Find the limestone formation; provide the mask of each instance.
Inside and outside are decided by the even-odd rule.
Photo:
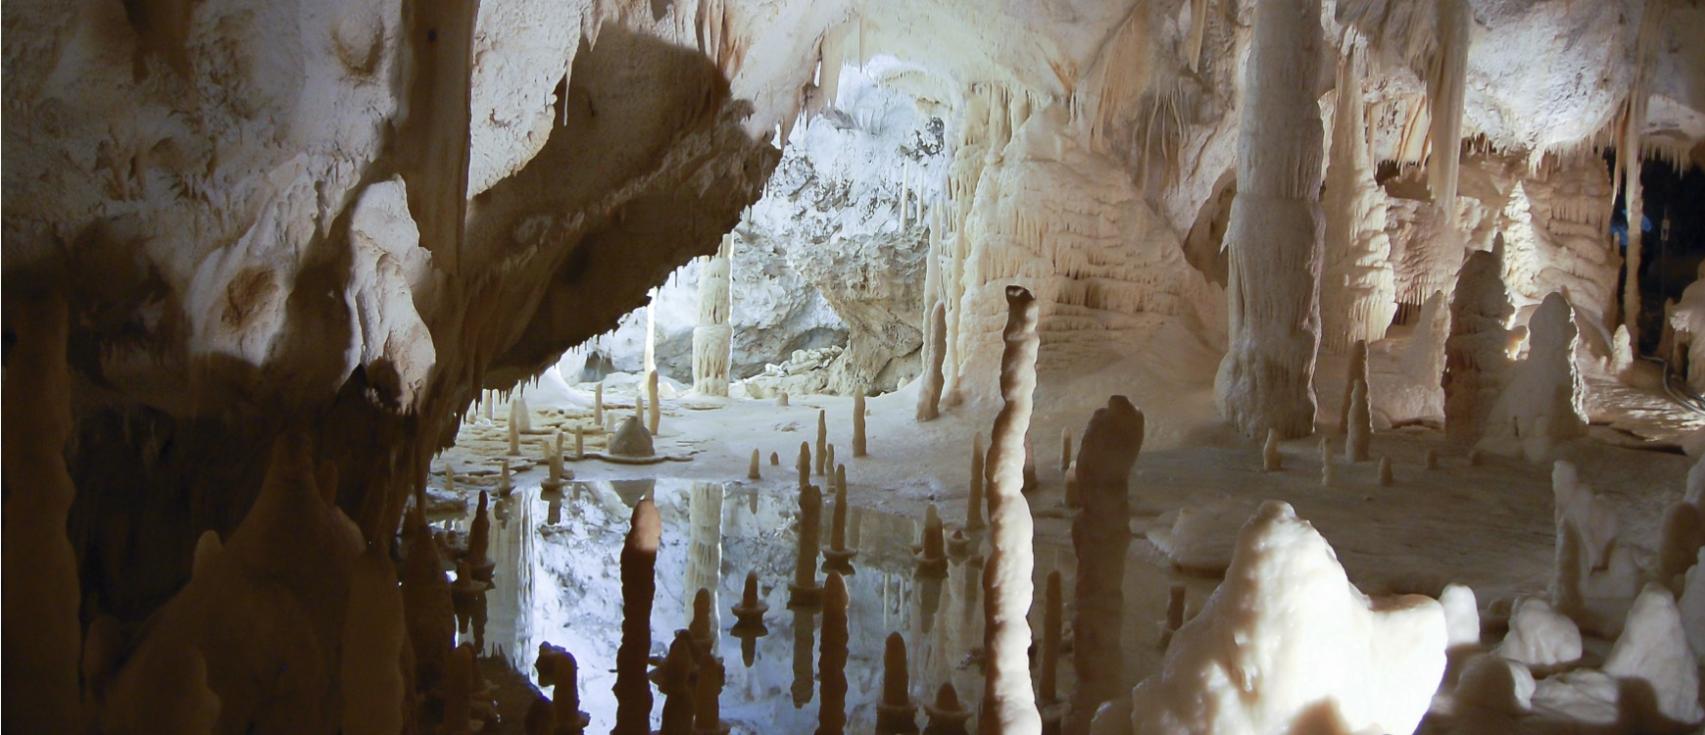
[[[1283,466],[1279,435],[1277,429],[1269,429],[1262,447],[1262,469],[1266,472],[1273,472],[1280,471]]]
[[[1389,458],[1382,456],[1378,459],[1377,470],[1377,482],[1380,487],[1389,487],[1393,485],[1395,480],[1391,462]]]
[[[813,457],[815,462],[812,474],[821,476],[826,472],[827,440],[827,428],[826,413],[825,409],[819,409],[817,416],[817,426]]]
[[[540,672],[540,684],[553,686],[553,697],[550,703],[553,724],[558,732],[576,733],[582,731],[590,722],[589,714],[580,709],[578,686],[578,663],[572,654],[563,649],[541,643],[539,656],[535,668]]]
[[[488,556],[491,521],[488,512],[489,497],[483,489],[479,495],[478,503],[474,519],[470,522],[467,544],[466,561],[476,577],[489,581],[495,562]]]
[[[348,610],[342,628],[343,655],[340,676],[344,701],[364,703],[360,706],[343,708],[342,731],[354,735],[388,735],[401,731],[405,717],[405,676],[400,667],[405,641],[403,601],[389,555],[381,545],[371,545],[357,560],[351,574]]]
[[[921,422],[931,421],[938,417],[944,380],[943,367],[946,350],[946,304],[937,302],[930,311],[929,322],[929,338],[925,348],[924,370],[921,379],[915,420]]]
[[[1515,603],[1509,619],[1509,631],[1495,651],[1500,656],[1536,669],[1541,668],[1549,669],[1574,662],[1581,657],[1583,649],[1580,631],[1568,617],[1556,611],[1544,600],[1535,598],[1521,598]]]
[[[835,487],[835,504],[832,515],[831,526],[831,541],[829,547],[823,551],[827,568],[850,573],[849,561],[856,555],[857,551],[847,546],[846,532],[849,511],[847,489],[845,482],[843,466],[838,466]]]
[[[475,661],[471,644],[463,644],[451,652],[441,698],[443,703],[441,732],[447,735],[472,735],[473,729],[469,726],[473,717],[471,702]]]
[[[434,687],[444,673],[455,633],[455,624],[449,585],[444,574],[444,566],[422,512],[417,509],[410,517],[411,533],[401,581],[405,622],[416,667],[414,680],[419,687]]]
[[[1637,681],[1647,687],[1658,714],[1668,721],[1685,725],[1696,725],[1705,719],[1705,713],[1700,704],[1698,667],[1689,647],[1680,614],[1673,596],[1661,586],[1653,584],[1646,587],[1634,601],[1620,635],[1604,660],[1603,671],[1624,681]]]
[[[1432,448],[1428,448],[1424,454],[1424,468],[1428,470],[1435,470],[1439,468],[1438,453],[1436,449]]]
[[[646,669],[650,650],[650,617],[656,586],[654,570],[661,534],[661,521],[654,503],[648,498],[643,498],[635,505],[621,557],[622,601],[622,633],[616,659],[616,678],[613,689],[618,700],[614,733],[640,735],[648,734],[652,697]]]
[[[1481,442],[1483,446],[1513,445],[1530,461],[1538,462],[1549,458],[1560,444],[1586,435],[1583,384],[1574,360],[1578,334],[1569,302],[1559,293],[1549,294],[1528,322],[1529,348],[1527,358],[1511,369],[1508,382],[1489,414]]]
[[[917,559],[917,571],[920,576],[941,577],[946,575],[947,561],[945,549],[945,537],[942,521],[934,504],[927,506],[923,530],[921,547]]]
[[[769,464],[772,466],[779,466],[779,454],[773,451],[770,453]]]
[[[927,718],[927,723],[923,731],[925,735],[966,735],[965,725],[972,714],[960,703],[955,687],[949,682],[944,682],[937,691],[934,700],[923,705]]]
[[[824,470],[823,474],[830,474],[837,465],[835,458],[835,445],[831,443],[826,446],[823,461]]]
[[[508,454],[511,456],[521,456],[519,439],[520,435],[520,424],[517,418],[514,407],[517,405],[511,401],[511,417],[507,423]]]
[[[1074,644],[1073,664],[1078,683],[1074,691],[1068,730],[1081,732],[1100,704],[1120,696],[1130,685],[1124,662],[1122,634],[1124,561],[1130,538],[1128,485],[1131,468],[1137,459],[1144,441],[1145,417],[1123,396],[1115,396],[1093,414],[1083,434],[1075,464],[1083,507],[1072,519],[1072,540],[1077,560],[1072,625]]]
[[[605,430],[606,425],[604,418],[604,391],[602,381],[594,387],[593,421],[594,425],[598,427],[600,431]]]
[[[1037,732],[1042,727],[1030,681],[1028,653],[1031,638],[1027,615],[1033,596],[1033,521],[1022,492],[1025,442],[1031,417],[1038,338],[1036,334],[1038,307],[1028,290],[1011,285],[1005,290],[1009,307],[1001,365],[1000,386],[1004,403],[994,422],[987,460],[989,483],[988,496],[992,549],[984,572],[985,646],[985,692],[980,709],[980,727],[989,732]],[[898,636],[890,637],[891,651]]]
[[[742,596],[740,602],[731,608],[736,617],[735,629],[764,629],[764,615],[768,609],[768,605],[758,596],[758,580],[755,572],[749,572],[744,583]]]
[[[694,730],[695,709],[693,700],[695,656],[690,636],[686,631],[679,631],[675,635],[657,672],[657,688],[665,697],[661,714],[659,735],[691,735]]]
[[[811,452],[809,446],[806,442],[801,442],[796,462],[798,488],[802,491],[809,485],[811,465]]]
[[[1359,382],[1366,384],[1369,378],[1367,341],[1358,339],[1351,347],[1342,398],[1340,403],[1337,430],[1340,434],[1349,432],[1352,419],[1351,415],[1354,386]]]
[[[752,451],[748,468],[747,479],[756,481],[761,479],[760,466],[760,454],[758,449],[754,448]]]
[[[1050,571],[1046,579],[1044,599],[1040,674],[1038,686],[1038,703],[1046,707],[1059,701],[1057,674],[1060,654],[1062,614],[1061,577],[1058,570]]]
[[[1395,281],[1391,260],[1391,244],[1386,232],[1386,196],[1376,182],[1367,143],[1360,54],[1353,47],[1338,60],[1330,151],[1323,194],[1324,228],[1324,258],[1320,300],[1322,352],[1340,353],[1348,346],[1352,351],[1352,381],[1355,377],[1356,351],[1361,351],[1365,366],[1365,343],[1383,338],[1397,308]]]
[[[646,458],[655,456],[655,448],[652,439],[653,435],[642,424],[638,417],[632,415],[622,420],[617,429],[608,441],[607,454],[618,458]]]
[[[1328,438],[1323,436],[1319,443],[1319,451],[1321,467],[1321,487],[1329,487],[1333,486],[1334,473],[1333,459]]]
[[[719,658],[707,657],[700,661],[696,676],[693,696],[694,716],[694,735],[724,735],[732,729],[720,718],[720,695],[726,680],[725,668]]]
[[[695,593],[692,604],[692,613],[687,630],[694,646],[695,656],[709,656],[714,649],[715,637],[715,628],[712,590],[702,587]]]
[[[729,323],[731,311],[730,286],[733,234],[725,234],[717,253],[705,260],[699,276],[698,324],[693,331],[693,388],[699,394],[713,396],[727,396],[731,356],[732,328]]]
[[[1359,378],[1354,381],[1349,402],[1347,435],[1345,447],[1345,461],[1353,463],[1365,462],[1370,459],[1369,446],[1372,432],[1371,417],[1366,383]]]
[[[1247,436],[1260,436],[1275,428],[1283,438],[1302,436],[1313,431],[1316,405],[1312,384],[1315,356],[1320,338],[1319,300],[1322,253],[1322,218],[1319,199],[1323,158],[1320,118],[1315,92],[1322,41],[1318,0],[1293,3],[1262,3],[1256,8],[1238,127],[1237,192],[1224,241],[1230,267],[1227,288],[1229,346],[1215,380],[1215,395],[1221,414]]]
[[[1351,585],[1329,544],[1285,503],[1269,500],[1242,529],[1227,576],[1195,617],[1178,631],[1158,672],[1132,690],[1129,700],[1105,711],[1100,720],[1124,720],[1098,732],[1314,732],[1322,708],[1337,721],[1331,729],[1347,731],[1413,732],[1428,709],[1445,669],[1446,623],[1442,607],[1430,598],[1411,595],[1375,603]]]
[[[858,392],[853,395],[852,438],[852,450],[854,459],[868,456],[868,450],[866,432],[866,402],[864,392]]]
[[[1705,515],[1692,503],[1682,500],[1671,505],[1666,511],[1661,523],[1657,557],[1654,572],[1655,579],[1669,587],[1673,593],[1681,594],[1683,583],[1682,578],[1689,568],[1695,564],[1697,552],[1705,545]]]
[[[1450,335],[1446,342],[1446,362],[1443,380],[1447,437],[1455,444],[1472,444],[1478,441],[1506,381],[1510,366],[1507,350],[1510,338],[1509,323],[1513,310],[1502,280],[1503,259],[1500,245],[1491,251],[1476,251],[1469,254],[1462,267],[1450,305]]]
[[[899,632],[891,632],[886,639],[883,660],[882,696],[877,708],[877,732],[898,735],[917,732],[916,721],[916,705],[910,694],[906,644]]]
[[[1637,592],[1641,577],[1633,552],[1620,539],[1617,510],[1580,480],[1576,468],[1568,462],[1558,461],[1553,465],[1552,484],[1554,497],[1555,545],[1555,567],[1550,589],[1551,605],[1590,631],[1609,633],[1617,631],[1624,614]]]
[[[1062,428],[1061,439],[1060,469],[1063,475],[1071,469],[1072,453],[1072,434],[1069,426]]]
[[[790,406],[789,394],[784,390],[777,395],[776,402],[776,406],[785,408]]]

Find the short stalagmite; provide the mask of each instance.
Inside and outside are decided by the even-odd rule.
[[[811,451],[809,445],[805,442],[801,442],[796,463],[798,488],[802,490],[810,483],[811,459]]]
[[[823,475],[826,471],[825,461],[827,452],[827,428],[826,413],[825,409],[819,409],[817,416],[817,428],[814,449],[814,463],[812,475]]]
[[[1060,469],[1063,475],[1070,469],[1072,460],[1072,435],[1070,427],[1063,427],[1061,434],[1061,442]]]
[[[866,398],[862,391],[854,394],[853,399],[852,432],[852,451],[854,459],[868,456],[868,450],[866,430]]]
[[[647,665],[650,652],[650,618],[656,586],[654,571],[661,533],[661,522],[655,504],[648,498],[643,498],[635,505],[621,557],[622,603],[623,614],[622,635],[616,658],[616,678],[613,688],[617,701],[616,723],[613,732],[617,735],[646,735],[649,731],[649,717],[652,706],[651,684],[647,678]]]
[[[604,414],[604,392],[603,385],[600,381],[595,387],[594,392],[593,422],[601,431],[605,429]]]
[[[1367,384],[1358,378],[1354,382],[1351,392],[1350,406],[1348,412],[1348,425],[1345,449],[1345,459],[1349,462],[1364,462],[1369,460],[1369,445],[1372,431],[1367,388]]]
[[[776,401],[776,407],[790,407],[789,392],[783,391],[778,394]]]
[[[817,559],[820,543],[821,491],[817,486],[806,484],[799,493],[799,514],[798,518],[796,560],[793,579],[790,585],[790,605],[815,605],[819,600],[822,588],[817,581]]]
[[[1333,458],[1328,438],[1323,436],[1319,443],[1319,454],[1321,466],[1321,487],[1331,487],[1334,479],[1334,471]]]
[[[687,629],[694,646],[695,655],[710,655],[714,648],[716,632],[714,616],[712,590],[701,587],[695,594],[692,605],[692,615]]]
[[[923,735],[966,735],[966,724],[972,714],[960,702],[956,690],[950,682],[944,682],[938,689],[934,700],[924,704],[927,720]]]
[[[850,560],[857,554],[856,550],[847,546],[846,532],[849,512],[847,488],[844,477],[844,465],[837,467],[837,480],[834,487],[835,501],[831,523],[831,541],[829,547],[823,551],[827,568],[846,573],[851,573]]]
[[[945,552],[945,538],[943,524],[935,505],[931,504],[927,506],[921,545],[917,561],[917,571],[919,575],[937,577],[945,575],[947,570],[947,560]]]
[[[1503,237],[1498,234],[1493,251],[1472,251],[1463,263],[1450,304],[1449,336],[1446,341],[1446,364],[1442,380],[1446,436],[1453,444],[1470,445],[1478,441],[1496,400],[1502,391],[1511,367],[1507,352],[1510,337],[1509,324],[1514,311],[1503,280]]]
[[[1058,689],[1058,668],[1061,645],[1063,607],[1060,571],[1054,570],[1047,575],[1044,599],[1040,674],[1038,684],[1038,701],[1041,706],[1047,707],[1060,701]]]
[[[1366,383],[1368,379],[1368,368],[1367,361],[1368,353],[1366,340],[1357,340],[1351,349],[1346,377],[1339,410],[1337,430],[1339,434],[1348,433],[1351,421],[1353,390],[1358,381]]]
[[[772,466],[779,466],[779,455],[776,451],[772,451],[769,456],[769,464]]]
[[[819,662],[822,694],[817,735],[835,735],[844,732],[846,723],[846,703],[848,684],[846,672],[849,640],[848,617],[849,598],[845,583],[840,574],[831,571],[827,576],[824,589]]]
[[[1392,465],[1389,457],[1381,456],[1378,461],[1377,470],[1377,477],[1378,485],[1382,487],[1389,487],[1393,485],[1395,480]]]
[[[835,445],[831,443],[826,445],[823,462],[824,466],[824,470],[822,474],[828,474],[836,466],[835,449]]]
[[[735,629],[745,628],[752,629],[760,629],[764,627],[764,615],[768,610],[768,605],[759,597],[758,582],[756,572],[749,572],[745,580],[741,600],[731,608],[736,618]]]
[[[906,644],[900,633],[892,631],[886,639],[883,660],[882,697],[878,705],[877,732],[884,735],[900,735],[917,732],[916,721],[916,704],[911,697],[910,692]]]
[[[1540,462],[1552,457],[1563,443],[1587,436],[1584,400],[1586,392],[1574,358],[1579,338],[1570,303],[1562,294],[1554,292],[1548,295],[1528,320],[1529,346],[1527,357],[1510,370],[1508,382],[1492,408],[1480,444],[1498,452],[1502,446],[1506,453],[1518,453],[1532,462]]]
[[[924,368],[920,384],[915,419],[920,422],[932,421],[938,417],[944,379],[943,366],[946,353],[946,303],[937,302],[930,312],[929,329],[925,345]]]
[[[1077,472],[1082,509],[1072,520],[1071,536],[1077,559],[1074,616],[1071,627],[1075,638],[1073,661],[1076,682],[1067,731],[1082,732],[1099,705],[1129,690],[1122,637],[1124,561],[1130,539],[1128,486],[1131,469],[1140,454],[1145,430],[1145,418],[1126,397],[1116,395],[1094,413],[1083,434],[1074,468]]]
[[[733,234],[725,234],[716,254],[706,259],[699,278],[698,320],[692,334],[694,392],[708,396],[728,396],[732,332],[729,322],[731,312],[730,285]]]
[[[992,548],[984,572],[985,648],[985,694],[981,705],[980,728],[984,733],[1037,732],[1042,726],[1030,680],[1028,651],[1032,641],[1027,615],[1033,596],[1033,522],[1026,499],[1022,495],[1026,436],[1029,428],[1036,377],[1038,306],[1032,294],[1021,286],[1006,287],[1008,310],[999,382],[1004,403],[995,420],[987,462],[989,484],[988,495]]]
[[[720,718],[720,695],[725,684],[726,672],[723,664],[719,658],[707,656],[699,662],[693,693],[694,719],[694,735],[724,735],[732,729]]]
[[[520,456],[521,452],[519,439],[520,435],[520,429],[513,410],[511,412],[511,418],[507,423],[508,454],[511,456]]]
[[[693,682],[695,659],[690,635],[681,630],[675,636],[667,650],[663,663],[658,669],[656,683],[658,690],[665,698],[661,713],[659,735],[691,735],[694,728]]]
[[[760,453],[758,449],[754,448],[751,454],[747,476],[749,480],[757,480],[761,479],[760,466]]]

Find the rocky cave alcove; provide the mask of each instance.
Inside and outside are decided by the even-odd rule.
[[[9,3],[4,18],[3,516],[3,728],[18,733],[1272,733],[1683,733],[1705,724],[1705,278],[1705,7],[1695,0],[1043,0],[652,0],[221,0],[101,2]]]

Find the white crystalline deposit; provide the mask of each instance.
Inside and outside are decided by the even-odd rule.
[[[1586,435],[1582,382],[1573,358],[1578,336],[1569,301],[1559,292],[1547,297],[1529,321],[1529,351],[1526,358],[1511,370],[1509,383],[1492,408],[1480,446],[1490,449],[1515,448],[1530,461],[1539,462],[1553,454],[1557,444]]]
[[[1675,722],[1693,724],[1705,719],[1699,700],[1699,684],[1697,663],[1688,647],[1682,619],[1673,597],[1666,589],[1654,584],[1646,587],[1635,601],[1629,612],[1623,631],[1605,660],[1603,668],[1605,673],[1623,680],[1637,680],[1650,686],[1650,694],[1660,715]]]
[[[1560,460],[1553,467],[1554,519],[1556,525],[1555,570],[1550,592],[1552,605],[1590,631],[1613,634],[1617,632],[1629,603],[1637,592],[1642,577],[1631,551],[1619,542],[1617,510],[1594,494],[1591,488],[1580,481],[1576,467]]]
[[[1428,597],[1410,596],[1375,602],[1351,585],[1328,542],[1285,503],[1270,500],[1244,527],[1225,579],[1196,616],[1175,634],[1161,671],[1136,687],[1127,705],[1110,708],[1098,719],[1096,732],[1249,734],[1311,732],[1323,726],[1346,732],[1412,733],[1426,712],[1444,672],[1447,625],[1444,607]],[[1128,712],[1128,728],[1113,725],[1121,710]]]
[[[1507,659],[1533,667],[1547,667],[1570,663],[1579,659],[1582,653],[1582,642],[1579,628],[1568,617],[1556,611],[1546,601],[1535,598],[1523,598],[1516,603],[1509,622],[1509,632],[1495,652]]]

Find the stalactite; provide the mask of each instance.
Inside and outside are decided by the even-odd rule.
[[[1428,137],[1432,155],[1427,167],[1428,187],[1448,226],[1454,228],[1459,220],[1456,206],[1469,48],[1474,17],[1466,0],[1438,0],[1437,38],[1425,60],[1430,122]]]
[[[986,631],[985,693],[981,707],[980,730],[985,733],[1039,732],[1041,724],[1030,682],[1028,652],[1031,640],[1027,615],[1033,596],[1032,518],[1023,491],[1024,440],[1029,428],[1036,377],[1035,363],[1038,344],[1036,329],[1038,306],[1030,292],[1019,286],[1007,286],[1006,295],[1009,309],[1004,338],[1000,383],[1004,404],[995,420],[987,463],[990,483],[988,495],[992,545],[984,577]]]
[[[1644,152],[1641,142],[1646,122],[1655,47],[1661,43],[1664,20],[1667,14],[1667,0],[1647,0],[1636,39],[1633,77],[1625,106],[1625,115],[1622,124],[1623,135],[1617,143],[1619,174],[1623,180],[1627,233],[1622,306],[1622,321],[1635,345],[1639,343],[1641,301],[1643,294],[1639,281],[1643,255],[1643,201],[1641,171]]]
[[[1312,91],[1322,47],[1319,0],[1293,3],[1261,3],[1257,7],[1239,128],[1237,191],[1225,239],[1229,265],[1227,300],[1229,348],[1216,377],[1216,399],[1222,415],[1247,436],[1261,436],[1274,427],[1286,438],[1312,433],[1316,404],[1312,384],[1315,357],[1320,337],[1318,295],[1322,252],[1319,195],[1322,162],[1320,116]]]

